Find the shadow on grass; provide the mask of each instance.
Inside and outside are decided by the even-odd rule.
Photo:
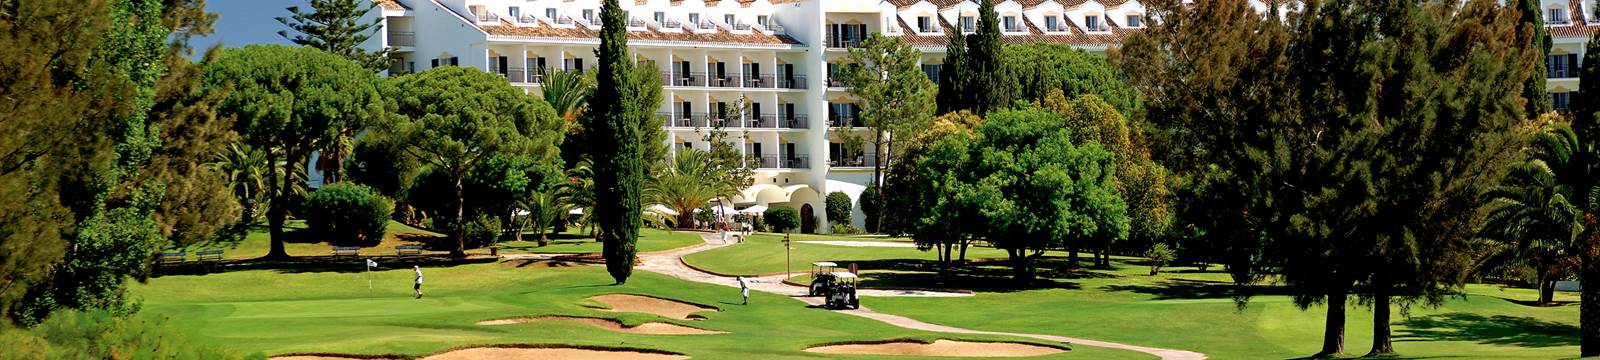
[[[1399,323],[1406,328],[1396,331],[1396,341],[1467,341],[1485,344],[1535,347],[1575,346],[1580,344],[1578,326],[1526,317],[1518,317],[1502,315],[1489,316],[1467,313],[1456,312],[1412,318]]]
[[[988,261],[959,264],[953,267],[949,276],[940,276],[938,263],[934,260],[916,259],[887,259],[849,262],[842,262],[843,267],[853,262],[859,269],[875,271],[863,274],[863,287],[883,289],[969,290],[987,292],[1009,292],[1046,289],[1080,289],[1082,285],[1068,280],[1089,277],[1112,276],[1083,270],[1054,267],[1047,263],[1040,263],[1033,283],[1020,287],[1014,280],[1014,274],[1008,263]]]
[[[1182,279],[1168,279],[1156,284],[1148,285],[1109,285],[1101,287],[1108,291],[1131,292],[1156,296],[1154,300],[1232,298],[1243,295],[1290,295],[1288,289],[1275,286],[1241,286],[1231,282]]]

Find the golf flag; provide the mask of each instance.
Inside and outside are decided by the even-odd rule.
[[[379,266],[376,262],[371,259],[366,259],[366,263],[368,268],[375,267]]]

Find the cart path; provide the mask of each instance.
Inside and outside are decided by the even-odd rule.
[[[864,307],[856,310],[837,310],[839,312],[875,320],[899,327],[917,330],[948,333],[1014,336],[1088,346],[1133,351],[1153,355],[1165,360],[1203,360],[1207,357],[1200,353],[1190,351],[1147,347],[1111,342],[1054,335],[987,331],[954,327],[928,323],[902,316],[876,312]],[[685,255],[731,245],[714,234],[698,233],[705,242],[698,245],[652,254],[639,254],[642,263],[637,268],[687,280],[733,287],[739,286],[735,278],[715,275],[698,271],[683,264],[681,258]],[[750,278],[747,282],[754,290],[790,296],[807,304],[817,306],[822,305],[822,298],[805,297],[806,288],[782,283],[783,275]],[[864,289],[858,294],[863,297],[874,296],[970,296],[970,294],[926,291],[896,291]]]
[[[836,246],[859,247],[878,247],[901,248],[914,248],[918,247],[915,243],[905,242],[876,241],[796,241],[800,243],[825,245]]]

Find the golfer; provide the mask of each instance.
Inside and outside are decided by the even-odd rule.
[[[747,305],[750,293],[750,290],[746,281],[741,275],[740,277],[736,277],[740,285],[742,298],[743,300],[742,305]]]
[[[423,274],[418,265],[414,265],[415,277],[414,287],[416,299],[420,299],[423,295],[420,289],[422,285],[423,281]]]

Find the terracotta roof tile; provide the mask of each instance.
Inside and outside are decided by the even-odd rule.
[[[409,8],[396,0],[375,0],[382,9],[389,10],[409,10]]]
[[[1547,29],[1551,37],[1558,38],[1590,38],[1600,29],[1600,25],[1592,25],[1588,22],[1590,15],[1581,10],[1581,0],[1569,0],[1571,24],[1567,25],[1552,26]]]
[[[1045,33],[1028,19],[1024,18],[1024,24],[1027,30],[1027,34],[1001,34],[1002,41],[1007,44],[1016,44],[1040,42],[1057,43],[1075,46],[1101,46],[1114,47],[1121,43],[1125,36],[1142,30],[1136,29],[1126,29],[1110,25],[1111,33],[1088,34],[1069,22],[1068,33]],[[903,21],[899,21],[904,35],[898,36],[902,41],[914,47],[928,48],[933,47],[946,47],[949,43],[948,35],[956,30],[949,23],[941,20],[941,24],[944,28],[945,34],[937,35],[917,35],[910,26]]]
[[[656,30],[632,30],[627,32],[630,40],[670,41],[712,43],[765,44],[777,45],[786,44],[794,45],[800,43],[787,35],[771,35],[755,32],[748,34],[735,34],[719,28],[715,33],[694,33],[687,30],[681,33],[669,33]],[[492,36],[530,37],[535,38],[567,38],[598,39],[598,30],[580,26],[569,28],[558,28],[547,26],[520,27],[503,20],[500,25],[477,25],[480,29]]]

